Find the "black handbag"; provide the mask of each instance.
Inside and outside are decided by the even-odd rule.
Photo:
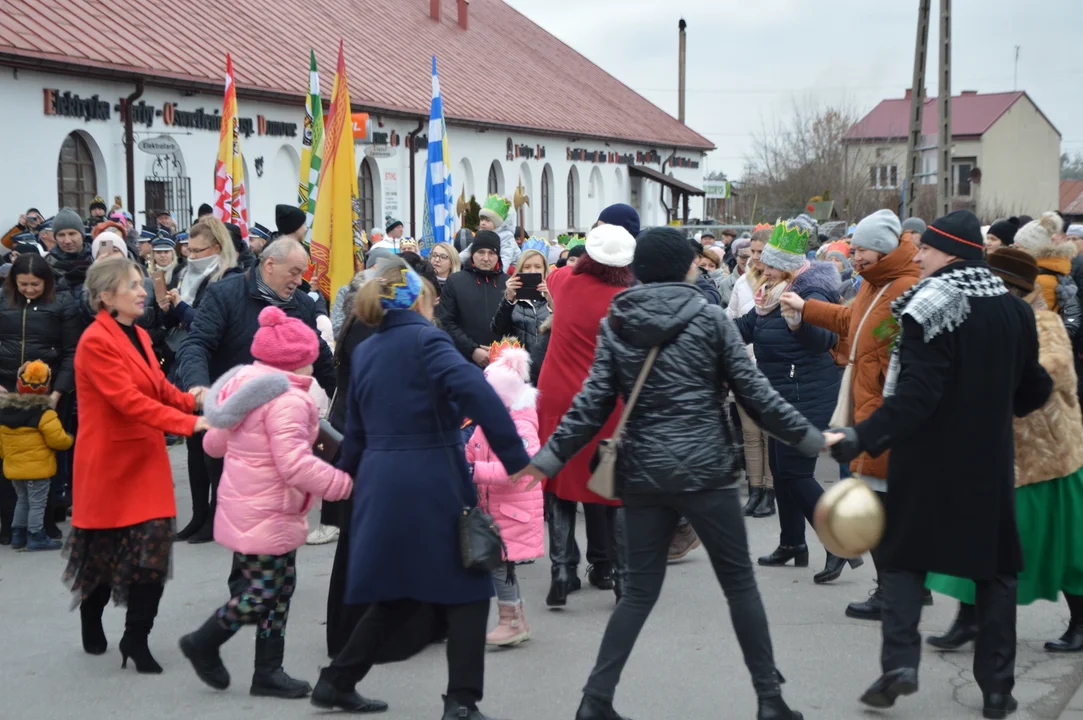
[[[320,419],[319,426],[318,436],[313,446],[313,453],[318,457],[326,462],[333,464],[337,458],[340,447],[343,437],[342,433],[337,430],[326,419]]]
[[[495,520],[475,504],[464,498],[463,507],[458,519],[458,529],[461,561],[465,569],[483,572],[489,572],[504,564],[507,550]],[[427,374],[426,376],[431,403],[438,430],[442,436],[444,432],[436,403],[436,398]],[[458,474],[450,449],[445,445],[444,447],[453,477]],[[425,330],[418,333],[419,356],[422,348],[421,335]]]

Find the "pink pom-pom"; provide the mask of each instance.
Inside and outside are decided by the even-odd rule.
[[[515,372],[524,380],[529,379],[529,371],[531,363],[529,354],[524,348],[508,348],[502,352],[492,364],[506,367]]]
[[[288,317],[282,309],[274,306],[269,306],[260,312],[258,319],[260,327],[271,327],[279,325],[286,321]]]

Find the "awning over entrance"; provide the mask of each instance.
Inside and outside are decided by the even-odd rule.
[[[629,174],[633,176],[640,176],[655,181],[672,189],[676,194],[694,196],[704,196],[704,190],[695,187],[675,179],[649,167],[636,165],[629,165]]]

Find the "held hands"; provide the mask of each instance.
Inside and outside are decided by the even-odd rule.
[[[196,418],[193,434],[197,434],[199,433],[208,431],[211,427],[209,423],[205,417],[200,416]]]
[[[510,303],[515,303],[518,289],[522,288],[522,279],[518,275],[514,275],[507,280],[505,294],[505,299]]]
[[[854,428],[849,427],[845,428],[836,428],[824,432],[825,446],[830,449],[832,457],[839,463],[848,463],[860,455],[863,450],[860,440]]]
[[[189,392],[195,400],[196,410],[198,411],[202,409],[205,396],[209,388],[202,386],[197,386],[190,389]]]
[[[546,478],[545,474],[531,463],[527,467],[511,476],[509,479],[512,484],[519,484],[524,478],[529,478],[529,482],[524,489],[528,491],[532,489],[539,483]]]
[[[479,347],[472,352],[472,361],[480,367],[485,368],[489,363],[489,349]]]
[[[780,300],[781,304],[785,308],[798,313],[802,312],[806,301],[796,293],[787,291],[782,294]]]

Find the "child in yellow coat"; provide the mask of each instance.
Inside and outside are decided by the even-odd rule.
[[[73,438],[65,431],[57,414],[50,404],[49,396],[51,372],[46,363],[36,360],[24,364],[19,371],[16,382],[17,393],[0,393],[0,457],[3,461],[3,474],[14,486],[17,498],[12,529],[12,548],[18,551],[59,550],[61,543],[48,537],[43,529],[44,515],[53,477],[57,470],[55,452],[71,449]]]

